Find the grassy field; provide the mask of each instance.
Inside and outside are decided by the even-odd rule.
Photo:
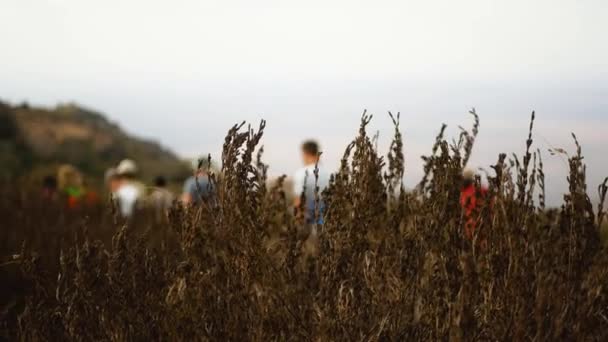
[[[381,158],[365,128],[372,118],[364,115],[357,137],[345,149],[341,166],[322,195],[326,202],[325,224],[314,227],[318,234],[312,234],[299,215],[294,215],[280,182],[268,187],[265,167],[258,149],[265,125],[250,131],[236,125],[228,132],[223,148],[221,173],[211,176],[218,192],[211,200],[196,208],[173,207],[165,222],[154,222],[144,213],[128,225],[117,220],[106,206],[79,213],[67,213],[9,190],[4,195],[0,214],[7,223],[1,233],[4,283],[2,327],[6,339],[41,340],[321,340],[455,340],[536,340],[608,340],[608,253],[601,247],[599,222],[603,213],[593,208],[588,197],[581,149],[569,159],[569,192],[559,210],[544,207],[544,173],[539,153],[533,149],[532,119],[525,152],[510,158],[500,154],[488,179],[487,196],[467,220],[459,203],[462,173],[472,152],[479,125],[476,113],[473,128],[452,139],[444,136],[443,126],[425,160],[425,175],[414,192],[403,192],[404,146],[396,116],[393,142],[387,156]],[[474,238],[465,237],[464,227],[474,222]]]

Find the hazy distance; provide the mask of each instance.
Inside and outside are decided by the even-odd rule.
[[[458,125],[471,126],[468,110],[474,106],[481,117],[481,129],[471,166],[488,168],[502,151],[523,154],[531,110],[537,110],[535,146],[541,150],[545,161],[549,199],[555,204],[565,188],[567,171],[565,160],[546,151],[553,146],[574,152],[570,131],[578,134],[588,166],[588,183],[591,190],[608,174],[608,21],[608,4],[604,1],[345,1],[292,3],[284,1],[149,1],[7,0],[0,2],[0,98],[14,102],[24,101],[47,106],[72,101],[102,112],[132,133],[158,140],[184,157],[210,152],[218,159],[226,129],[244,119],[256,126],[261,117],[269,121],[264,143],[271,175],[290,174],[299,166],[298,145],[304,138],[315,137],[322,143],[325,163],[334,168],[347,143],[355,136],[360,115],[365,108],[376,115],[369,132],[380,131],[379,149],[386,152],[392,131],[386,111],[401,112],[405,139],[408,187],[417,183],[421,174],[420,155],[428,153],[441,123],[446,122],[455,137]]]

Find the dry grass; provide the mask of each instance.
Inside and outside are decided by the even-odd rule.
[[[440,131],[430,155],[425,157],[425,175],[415,192],[403,192],[403,142],[395,115],[395,138],[385,162],[365,131],[371,117],[364,114],[358,135],[346,149],[340,167],[323,195],[327,202],[326,224],[318,227],[318,236],[308,236],[297,218],[291,215],[280,181],[271,187],[266,186],[266,167],[255,153],[263,133],[264,123],[256,130],[235,126],[228,133],[224,144],[221,176],[212,176],[218,195],[200,208],[173,208],[167,225],[154,226],[144,221],[128,226],[111,222],[111,215],[101,214],[106,220],[46,220],[23,206],[3,211],[15,226],[28,227],[28,239],[48,241],[51,246],[32,242],[15,252],[28,290],[24,303],[12,306],[19,316],[5,315],[6,336],[28,340],[413,340],[608,340],[608,255],[601,248],[598,222],[602,222],[602,207],[594,210],[588,198],[581,149],[570,159],[569,190],[560,209],[544,210],[544,176],[539,153],[532,149],[532,124],[523,156],[500,155],[489,176],[489,201],[475,213],[480,221],[473,242],[463,236],[464,219],[459,203],[461,175],[472,150],[479,125],[475,112],[473,130],[463,132],[451,144]],[[3,253],[17,247],[17,237],[3,245]],[[55,246],[52,241],[68,234],[74,238]]]
[[[602,243],[604,247],[608,247],[608,222],[605,222],[600,229],[600,235]]]

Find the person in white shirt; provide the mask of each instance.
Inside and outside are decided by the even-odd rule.
[[[132,216],[138,203],[145,193],[145,188],[142,183],[141,183],[134,179],[137,172],[137,166],[132,160],[126,159],[119,163],[116,169],[116,173],[119,180],[119,185],[113,195],[118,204],[122,216],[128,218]]]
[[[313,140],[308,140],[301,145],[302,159],[304,166],[296,171],[293,178],[295,200],[294,205],[297,209],[303,204],[304,210],[304,217],[307,224],[323,224],[323,213],[325,206],[321,198],[319,203],[315,203],[315,186],[319,186],[319,196],[321,197],[321,193],[328,185],[329,181],[329,175],[319,163],[320,150],[317,142]],[[302,193],[306,202],[301,203]],[[318,178],[315,174],[315,168],[318,168]]]

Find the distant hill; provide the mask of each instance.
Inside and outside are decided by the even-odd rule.
[[[30,107],[26,104],[15,106],[0,102],[0,179],[5,180],[22,179],[26,177],[37,177],[45,173],[51,173],[60,164],[67,163],[75,165],[86,175],[89,182],[99,184],[102,180],[105,170],[127,157],[136,161],[140,170],[142,179],[149,181],[158,175],[163,175],[172,180],[181,180],[189,175],[189,167],[172,152],[154,141],[146,140],[128,135],[117,125],[109,121],[101,114],[74,104],[60,105],[52,109]]]

